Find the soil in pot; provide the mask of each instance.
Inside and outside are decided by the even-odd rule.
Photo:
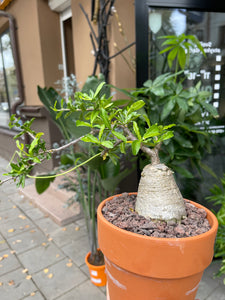
[[[186,217],[179,222],[176,222],[176,220],[168,221],[169,222],[151,220],[139,215],[135,211],[135,207],[136,195],[132,194],[124,193],[123,194],[113,198],[111,201],[106,202],[106,203],[102,210],[103,215],[106,219],[108,221],[119,228],[139,234],[149,236],[163,238],[179,238],[190,237],[198,235],[208,231],[210,229],[210,225],[206,217],[207,215],[206,210],[196,207],[187,200],[184,200],[187,213],[187,217]]]
[[[88,256],[88,261],[91,265],[100,266],[104,265],[105,261],[104,263],[104,256],[101,250],[99,249],[97,249],[97,252],[93,254],[90,254],[89,258]]]

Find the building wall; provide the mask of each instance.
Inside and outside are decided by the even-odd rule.
[[[79,5],[80,2],[89,16],[90,16],[91,8],[91,1],[87,0],[79,1],[81,0],[72,0],[71,3],[73,21],[75,64],[76,75],[79,83],[83,84],[88,76],[92,75],[94,64],[94,55],[91,53],[93,49],[90,37],[89,35],[91,31],[87,21]],[[122,36],[119,31],[117,19],[114,14],[110,17],[109,22],[108,35],[110,56],[115,54],[117,51],[114,45],[115,42],[121,50],[127,45],[135,41],[135,15],[134,0],[119,1],[115,1],[115,6],[124,29],[125,36]],[[131,71],[121,54],[110,61],[110,74],[109,79],[112,84],[122,88],[130,88],[135,87],[135,72]],[[130,61],[130,54],[133,59],[135,55],[135,48],[134,46],[129,49],[131,50],[126,50],[123,54],[127,61]],[[98,33],[98,24],[91,23],[97,35]]]
[[[13,0],[4,10],[12,15],[16,18],[18,44],[21,63],[23,82],[24,82],[25,106],[42,106],[37,94],[37,86],[46,87],[55,86],[54,83],[63,77],[63,72],[59,67],[62,63],[61,35],[60,34],[60,15],[61,9],[67,7],[71,3],[74,55],[74,67],[77,80],[81,87],[84,83],[89,75],[92,75],[94,64],[94,57],[92,53],[92,46],[89,34],[90,30],[88,23],[79,5],[80,2],[89,16],[91,12],[91,0],[71,0],[71,2],[62,0],[57,1],[63,4],[57,7],[60,9],[52,10],[56,1],[41,0]],[[118,21],[114,15],[110,16],[108,31],[108,35],[110,55],[115,54],[116,50],[114,46],[115,41],[121,50],[124,47],[135,40],[134,9],[134,0],[121,1],[117,0],[115,6],[122,24],[126,36],[122,36],[119,32],[118,27]],[[110,65],[110,74],[109,79],[111,83],[121,88],[130,88],[135,87],[135,73],[131,71],[123,57],[121,55],[112,59]],[[47,143],[51,148],[52,143],[61,137],[53,127],[47,115],[38,117],[34,124],[36,132],[44,131]],[[1,143],[7,140],[7,129],[0,129],[0,152],[6,159],[10,158],[15,149],[11,145],[12,132],[8,133],[10,147],[8,152],[1,148]],[[7,19],[0,16],[0,32],[7,27]],[[122,54],[130,61],[129,49]],[[134,56],[135,46],[130,49],[132,57]],[[97,34],[98,25],[92,23],[94,29]],[[49,5],[51,2],[51,9]]]
[[[20,55],[23,79],[24,83],[25,101],[25,105],[40,105],[41,103],[37,95],[37,85],[44,86],[52,85],[57,79],[61,78],[62,74],[58,71],[58,64],[62,63],[61,56],[61,48],[59,32],[59,15],[49,9],[47,1],[43,0],[17,0],[12,2],[5,10],[15,17],[18,29],[17,28],[18,43]]]

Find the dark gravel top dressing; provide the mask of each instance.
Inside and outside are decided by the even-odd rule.
[[[118,227],[125,230],[143,235],[155,237],[166,238],[179,238],[195,236],[207,232],[211,228],[206,216],[207,215],[205,210],[196,207],[188,201],[185,201],[185,204],[187,213],[187,217],[181,220],[181,222],[171,221],[166,222],[164,221],[154,221],[137,214],[135,211],[135,207],[136,195],[128,195],[128,193],[123,193],[121,196],[115,197],[110,201],[107,201],[105,205],[102,210],[103,215],[109,222]]]

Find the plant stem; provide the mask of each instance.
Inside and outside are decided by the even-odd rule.
[[[66,171],[65,172],[53,175],[45,176],[35,176],[27,175],[27,177],[36,179],[37,178],[42,179],[53,178],[65,175],[75,170],[89,162],[93,159],[101,155],[102,154],[101,152],[91,157],[85,161]]]

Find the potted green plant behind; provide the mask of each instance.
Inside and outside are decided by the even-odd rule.
[[[152,122],[147,112],[148,108],[142,99],[129,103],[124,106],[101,93],[105,83],[101,83],[95,91],[89,93],[75,92],[75,101],[70,101],[59,108],[53,107],[60,117],[65,111],[68,118],[75,112],[80,112],[79,120],[76,121],[76,126],[89,128],[89,132],[78,139],[98,147],[98,152],[92,157],[74,167],[76,169],[98,157],[104,161],[109,159],[116,164],[119,159],[118,152],[125,153],[130,146],[135,157],[141,151],[147,156],[148,163],[143,170],[137,193],[118,195],[105,199],[98,207],[98,237],[100,246],[105,258],[110,300],[126,299],[133,300],[139,299],[194,300],[204,269],[210,264],[213,257],[214,243],[218,225],[216,217],[208,210],[198,204],[184,200],[174,179],[173,173],[165,164],[160,161],[159,151],[167,145],[174,135],[175,122],[164,124]],[[46,149],[40,134],[33,134],[33,142],[28,147],[27,154],[24,150],[25,146],[17,142],[19,158],[17,164],[11,163],[12,170],[7,174],[18,180],[18,184],[23,184],[35,164],[50,156],[55,151]],[[164,74],[152,82],[158,96],[167,94],[168,88],[167,83],[180,74]],[[70,146],[78,142],[77,138],[69,144]],[[25,131],[30,131],[29,126],[26,126]],[[182,88],[178,83],[178,87],[182,93]],[[200,101],[206,101],[206,98],[202,97]],[[204,108],[212,105],[207,103]],[[135,222],[132,226],[128,221]],[[206,135],[207,131],[201,134]]]

